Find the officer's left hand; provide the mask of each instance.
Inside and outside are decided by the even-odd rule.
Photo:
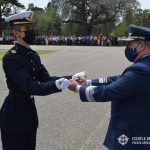
[[[61,78],[55,81],[56,87],[60,90],[67,88],[68,88],[69,84],[69,80],[64,78]]]
[[[72,80],[70,80],[70,83],[68,89],[74,92],[76,92],[76,88],[78,84],[76,81]]]

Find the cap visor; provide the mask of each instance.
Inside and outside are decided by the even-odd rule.
[[[130,37],[127,38],[122,38],[117,40],[120,41],[128,41],[126,42],[131,41],[136,40]]]

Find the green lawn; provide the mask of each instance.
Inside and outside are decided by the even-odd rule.
[[[1,60],[3,56],[6,52],[6,50],[0,50],[0,60]]]
[[[52,50],[38,50],[36,51],[39,55],[53,53],[58,51]],[[4,55],[7,51],[8,50],[0,50],[0,61]]]

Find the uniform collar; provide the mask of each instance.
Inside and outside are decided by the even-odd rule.
[[[17,41],[16,40],[15,45],[16,51],[20,53],[27,53],[34,52],[30,47],[28,48],[22,45]]]
[[[143,60],[148,59],[150,59],[150,54],[146,54],[148,55],[145,55],[139,59],[134,63],[136,63]]]

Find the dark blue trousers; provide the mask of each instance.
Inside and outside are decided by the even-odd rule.
[[[9,132],[2,130],[1,129],[1,134],[2,144],[3,150],[35,150],[36,146],[36,131],[24,133],[17,133]]]

